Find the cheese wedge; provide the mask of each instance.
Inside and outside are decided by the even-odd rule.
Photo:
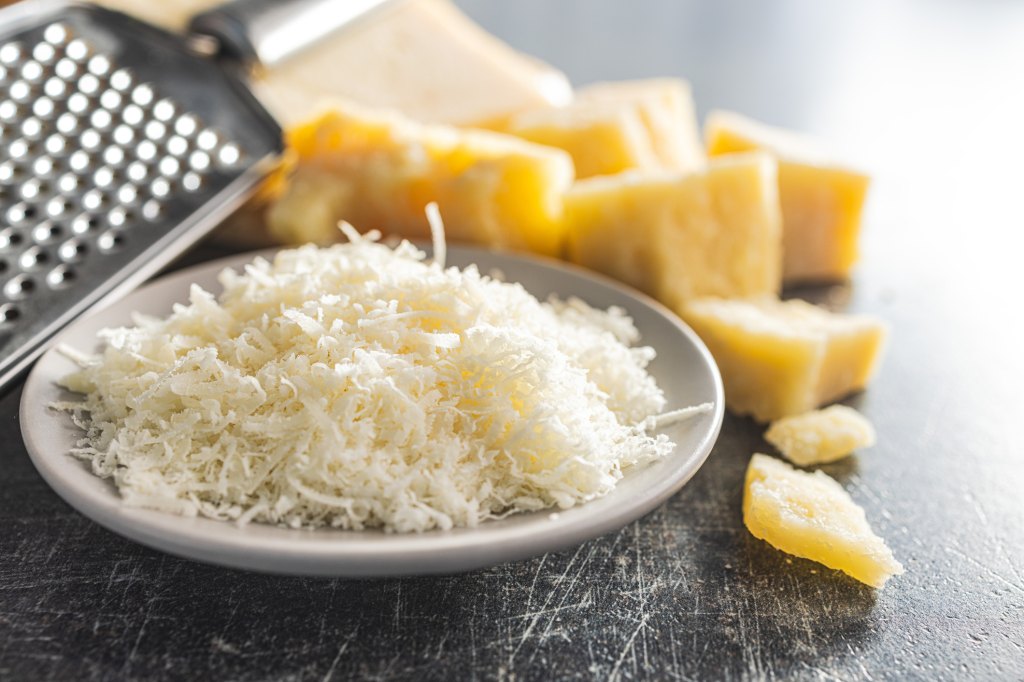
[[[744,523],[752,535],[787,553],[812,560],[842,571],[854,578],[875,588],[881,588],[891,576],[902,574],[904,570],[884,541],[872,531],[863,509],[857,505],[839,483],[820,471],[808,472],[797,470],[783,462],[763,454],[753,454],[747,469],[743,502]]]
[[[591,178],[576,183],[566,196],[566,216],[569,259],[638,288],[678,311],[691,298],[706,296],[738,297],[772,293],[779,291],[781,260],[780,219],[777,200],[774,162],[765,154],[751,154],[716,160],[703,172],[644,174],[636,172]]]
[[[705,122],[705,136],[708,155],[713,156],[764,149],[779,159],[779,191],[782,208],[784,249],[783,274],[787,282],[843,279],[849,276],[859,254],[858,242],[862,212],[869,184],[869,178],[824,156],[812,141],[780,129],[767,126],[730,112],[712,112]]]
[[[426,204],[437,201],[450,239],[557,256],[563,247],[562,196],[573,181],[572,162],[567,153],[497,133],[415,123],[400,116],[339,103],[321,117],[288,133],[287,142],[295,157],[295,168],[282,194],[272,201],[266,216],[271,235],[284,243],[327,243],[339,240],[338,221],[345,220],[360,226],[410,238],[428,238],[430,234],[424,211]]]
[[[447,0],[406,0],[366,18],[352,28],[275,67],[253,83],[254,91],[286,127],[304,124],[324,106],[325,98],[339,97],[372,107],[393,109],[419,121],[457,125],[478,125],[502,119],[516,112],[541,107],[566,105],[572,98],[572,88],[564,74],[534,58],[519,53],[477,25]]]
[[[304,124],[318,112],[328,98],[341,97],[372,107],[392,108],[421,121],[465,125],[497,120],[522,110],[567,104],[572,98],[572,87],[563,73],[541,61],[518,52],[480,27],[448,0],[404,0],[372,14],[287,61],[259,75],[253,84],[254,91],[285,127]],[[194,14],[221,4],[223,0],[98,0],[101,4],[172,31],[183,31]]]
[[[631,169],[648,170],[696,170],[704,164],[704,154],[699,140],[692,98],[688,84],[677,79],[654,79],[617,83],[598,84],[581,89],[573,103],[565,107],[535,109],[510,117],[498,129],[531,141],[560,148],[572,154],[578,178],[614,174]]]
[[[773,422],[765,434],[765,439],[790,461],[803,467],[830,462],[846,457],[855,450],[873,445],[876,440],[876,434],[870,422],[856,410],[844,405],[833,405],[826,408],[783,418]]]
[[[833,313],[799,300],[780,301],[772,296],[749,300],[730,300],[711,298],[690,301],[681,311],[682,316],[708,346],[721,370],[728,407],[739,415],[751,415],[761,422],[806,412],[866,387],[880,363],[887,333],[884,323],[871,316]]]

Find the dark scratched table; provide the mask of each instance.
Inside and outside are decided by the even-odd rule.
[[[810,562],[788,558],[747,534],[740,520],[741,476],[751,452],[766,448],[754,423],[729,417],[710,460],[685,489],[657,511],[620,531],[562,552],[466,574],[441,577],[349,581],[265,576],[202,565],[149,550],[101,529],[65,505],[36,474],[22,445],[16,413],[21,389],[0,398],[0,680],[77,679],[295,680],[388,679],[1024,679],[1024,509],[1022,255],[1024,176],[1024,5],[996,0],[856,3],[715,1],[467,0],[462,3],[481,22],[514,44],[562,66],[577,81],[677,74],[691,78],[702,112],[721,106],[823,135],[876,174],[865,234],[865,260],[851,285],[802,292],[835,306],[882,315],[892,324],[892,344],[881,375],[869,392],[850,401],[875,421],[879,446],[826,469],[849,490],[908,571],[879,593]],[[221,254],[209,244],[189,254],[192,263]]]

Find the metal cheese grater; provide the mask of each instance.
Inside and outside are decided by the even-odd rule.
[[[240,76],[253,62],[274,63],[384,3],[380,0],[240,0],[194,18],[189,41],[115,12],[82,3],[44,0],[24,2],[0,11],[0,390],[12,381],[42,352],[52,335],[84,311],[133,288],[185,250],[240,205],[274,166],[282,150],[281,129],[247,90]],[[211,61],[202,53],[234,56]]]

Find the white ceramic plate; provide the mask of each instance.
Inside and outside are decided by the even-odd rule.
[[[54,382],[74,369],[72,362],[52,349],[39,360],[28,379],[23,394],[20,413],[22,433],[35,466],[53,489],[67,502],[92,520],[130,539],[170,553],[202,561],[267,572],[340,576],[372,576],[463,571],[560,549],[615,530],[653,510],[684,485],[705,461],[718,435],[723,417],[723,389],[718,371],[706,347],[679,319],[655,302],[612,281],[554,261],[455,247],[448,251],[448,264],[464,266],[475,262],[484,273],[498,267],[509,281],[519,281],[538,298],[575,295],[596,307],[620,306],[629,312],[642,335],[642,343],[655,347],[658,356],[649,369],[667,395],[669,409],[713,401],[715,410],[665,430],[677,445],[671,456],[628,474],[610,495],[553,516],[549,511],[516,515],[473,528],[410,534],[388,534],[376,531],[296,530],[261,524],[239,525],[124,506],[112,482],[95,477],[82,462],[66,454],[81,435],[66,414],[48,409],[49,403],[73,398]],[[189,285],[195,282],[212,291],[219,291],[215,276],[223,267],[237,267],[251,260],[255,254],[244,254],[178,272],[154,282],[106,308],[82,318],[63,331],[56,341],[81,350],[97,349],[96,334],[100,328],[130,324],[130,312],[168,315],[173,303],[186,301]]]

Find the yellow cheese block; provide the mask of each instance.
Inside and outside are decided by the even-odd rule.
[[[557,256],[563,247],[562,196],[574,180],[571,158],[564,152],[497,133],[416,123],[392,113],[382,113],[340,103],[312,123],[290,130],[286,139],[295,157],[295,168],[282,194],[272,201],[266,216],[271,235],[285,243],[307,242],[326,243],[338,240],[337,221],[346,220],[361,227],[414,238],[430,236],[423,208],[430,202],[437,201],[450,239]]]
[[[572,155],[578,178],[619,173],[630,169],[651,170],[696,170],[704,164],[704,154],[698,136],[694,107],[688,84],[677,79],[653,79],[592,85],[579,91],[574,102],[566,107],[534,109],[510,117],[496,128],[528,140],[564,149]]]
[[[859,254],[858,241],[862,211],[869,184],[869,178],[824,156],[812,141],[729,112],[712,112],[705,123],[705,135],[708,154],[712,156],[765,149],[779,159],[779,189],[783,218],[784,251],[783,274],[787,282],[843,279],[849,276]]]
[[[787,553],[812,560],[842,571],[854,578],[873,587],[881,588],[891,576],[904,573],[903,569],[883,540],[872,531],[862,508],[857,505],[839,483],[820,471],[808,472],[797,470],[783,462],[763,454],[754,454],[747,468],[743,502],[744,523],[752,535]]]
[[[722,373],[727,405],[737,414],[748,414],[762,422],[809,411],[867,386],[880,362],[887,334],[885,324],[874,317],[833,313],[799,300],[780,301],[772,296],[748,300],[702,299],[689,302],[680,313],[711,350]]]
[[[765,439],[790,461],[800,466],[807,466],[835,461],[849,455],[855,450],[873,445],[876,439],[874,428],[866,418],[854,409],[844,405],[833,405],[823,409],[786,417],[773,422],[765,434]]]
[[[666,78],[636,80],[599,83],[581,88],[576,94],[576,102],[584,106],[594,106],[602,104],[628,108],[637,112],[647,131],[660,167],[672,170],[695,170],[704,167],[706,157],[701,141],[691,86],[685,80]]]
[[[781,251],[780,226],[774,162],[765,154],[750,154],[713,161],[706,170],[693,173],[629,173],[591,178],[576,183],[566,196],[566,221],[568,228],[568,259],[634,286],[679,311],[687,300],[702,296],[749,296],[778,292],[780,285]]]

